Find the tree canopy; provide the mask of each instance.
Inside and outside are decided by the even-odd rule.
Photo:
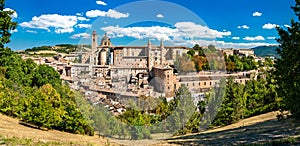
[[[55,129],[68,132],[92,135],[94,134],[93,128],[92,128],[90,123],[85,119],[78,109],[76,104],[74,91],[73,91],[66,85],[62,84],[59,74],[54,68],[46,65],[38,65],[31,59],[24,60],[9,48],[3,46],[9,42],[10,42],[11,31],[15,29],[17,23],[12,21],[11,15],[13,14],[13,11],[3,11],[5,7],[5,0],[0,0],[0,112],[9,116],[17,117],[26,122],[37,126],[38,128],[43,127],[49,129]]]
[[[276,79],[279,86],[279,93],[283,98],[285,105],[285,110],[290,110],[293,115],[297,117],[300,117],[300,103],[300,60],[299,55],[300,57],[300,21],[299,23],[300,17],[300,0],[296,0],[296,4],[292,8],[299,20],[291,20],[291,27],[287,28],[288,29],[282,28],[277,28],[278,33],[280,37],[277,41],[280,45],[277,51],[281,58],[277,60],[275,67],[276,67]]]

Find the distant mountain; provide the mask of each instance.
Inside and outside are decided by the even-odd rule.
[[[261,57],[272,56],[276,56],[274,57],[279,58],[279,54],[277,54],[276,48],[277,50],[278,46],[257,46],[259,47],[251,48],[252,49],[253,49],[256,56]]]

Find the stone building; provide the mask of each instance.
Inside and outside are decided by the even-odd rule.
[[[99,46],[97,42],[98,38],[96,31],[93,31],[92,36],[92,48],[90,53],[85,53],[81,58],[83,64],[100,65],[109,65],[113,67],[120,68],[135,68],[140,69],[138,68],[147,69],[149,72],[155,65],[171,65],[177,57],[184,53],[188,51],[188,47],[178,46],[165,46],[162,39],[159,46],[152,45],[149,39],[147,45],[143,46],[113,46],[111,41],[106,32],[102,38]]]
[[[117,101],[132,99],[142,95],[154,97],[163,96],[169,99],[174,98],[175,92],[180,86],[185,85],[190,89],[194,97],[202,95],[218,83],[221,78],[228,75],[224,73],[220,74],[210,74],[210,75],[198,73],[191,75],[179,75],[175,73],[174,62],[177,58],[188,51],[188,47],[178,46],[165,46],[162,39],[158,47],[152,44],[149,39],[145,46],[114,46],[106,32],[98,45],[98,36],[95,30],[92,34],[92,43],[90,51],[79,53],[81,63],[71,65],[71,73],[67,72],[69,76],[71,74],[73,84],[72,86],[76,89],[83,89],[87,91],[91,91],[97,93],[100,97],[111,98]],[[244,84],[249,78],[243,76],[230,74],[235,78],[236,82]],[[243,50],[237,52],[252,55],[251,50]],[[237,53],[233,50],[223,50],[227,53],[232,54]]]

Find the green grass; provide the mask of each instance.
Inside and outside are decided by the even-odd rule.
[[[49,142],[35,141],[31,139],[23,138],[18,138],[14,137],[10,138],[6,138],[0,135],[0,145],[15,146],[23,145],[24,146],[64,146],[77,145],[75,146],[81,145],[85,145],[92,146],[92,144],[86,143],[75,143],[71,142],[67,143],[59,142]]]

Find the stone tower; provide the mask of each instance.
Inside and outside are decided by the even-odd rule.
[[[149,72],[151,68],[152,67],[152,63],[153,59],[151,48],[152,49],[151,45],[150,38],[148,38],[147,49],[147,55],[148,59],[147,64]]]
[[[95,62],[97,57],[96,51],[97,53],[97,48],[98,44],[97,43],[97,34],[95,30],[94,30],[92,34],[92,48],[91,55],[90,60],[91,58],[90,63],[90,64],[94,65],[97,63]]]
[[[164,43],[163,39],[161,39],[160,44],[160,53],[161,57],[160,55],[161,60],[160,63],[161,65],[165,65],[166,59],[166,49],[164,47]]]

